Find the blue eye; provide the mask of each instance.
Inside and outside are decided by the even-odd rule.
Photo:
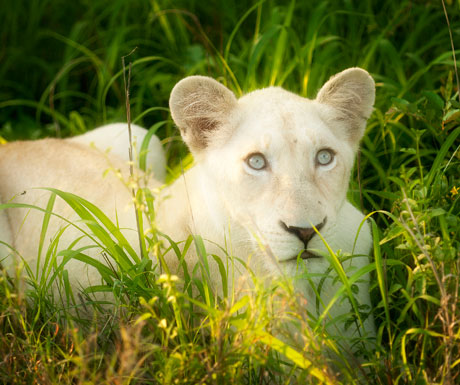
[[[267,167],[267,162],[263,154],[259,153],[255,153],[255,154],[250,155],[246,160],[247,165],[251,168],[255,170],[261,170]]]
[[[329,164],[333,161],[334,157],[334,152],[331,150],[327,149],[323,149],[319,151],[318,152],[316,156],[316,161],[318,165],[324,166]]]

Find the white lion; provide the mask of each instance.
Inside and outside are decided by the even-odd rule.
[[[157,199],[156,216],[158,228],[176,241],[184,240],[191,234],[199,234],[204,239],[208,253],[222,256],[222,246],[231,255],[243,259],[257,276],[265,278],[297,275],[301,266],[309,273],[323,274],[332,268],[327,244],[333,250],[356,255],[342,263],[343,270],[350,276],[369,264],[368,255],[371,245],[371,235],[363,215],[345,199],[356,152],[374,103],[375,87],[372,78],[363,69],[351,68],[333,77],[323,86],[315,100],[308,100],[277,87],[272,87],[252,92],[238,99],[230,90],[216,81],[207,77],[193,76],[180,81],[173,89],[170,100],[171,114],[195,159],[196,165],[163,190]],[[45,208],[49,201],[50,192],[36,187],[51,187],[76,194],[94,203],[116,223],[135,249],[138,244],[131,192],[115,173],[103,173],[110,167],[120,171],[126,180],[128,174],[125,125],[101,127],[85,136],[65,140],[49,139],[27,142],[14,142],[0,147],[0,196],[4,202],[33,204]],[[22,258],[35,270],[40,259],[37,252],[43,220],[43,212],[25,207],[0,210],[0,261],[9,266],[13,258],[4,258],[13,254]],[[72,285],[85,285],[100,283],[100,275],[96,270],[77,260],[70,260],[66,265]],[[94,243],[73,226],[69,226],[60,234],[58,249],[83,247]],[[342,285],[341,279],[329,278],[322,283],[321,298],[326,305]],[[368,276],[364,273],[355,284],[359,290],[355,297],[358,304],[370,305]],[[151,147],[154,174],[161,179],[164,171],[162,151],[154,137]],[[68,205],[57,198],[52,211],[84,228]],[[295,283],[308,299],[308,310],[315,314],[315,293],[306,280]],[[46,240],[47,244],[67,223],[54,216],[50,220]],[[332,317],[348,313],[351,305],[342,301],[331,309]],[[209,259],[211,275],[217,289],[221,284],[218,266]],[[100,248],[88,248],[85,252],[105,263]],[[191,269],[197,262],[198,256],[190,248],[186,261]],[[173,255],[167,257],[171,272],[178,272],[177,257]],[[138,147],[147,132],[139,127],[134,127]],[[370,316],[365,322],[365,330],[374,334],[373,322]],[[247,270],[236,264],[236,275],[247,275]],[[318,285],[321,277],[311,274],[312,281]],[[151,179],[148,186],[159,186],[158,182]],[[115,141],[116,135],[125,135],[122,141]],[[356,328],[346,332],[352,336]]]

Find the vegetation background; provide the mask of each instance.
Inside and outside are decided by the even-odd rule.
[[[169,118],[168,97],[174,84],[187,75],[202,74],[217,78],[238,94],[276,84],[310,98],[331,75],[353,65],[369,70],[377,84],[377,101],[369,123],[351,185],[350,199],[373,218],[374,246],[372,272],[372,294],[378,334],[376,349],[366,348],[357,361],[322,356],[325,345],[334,351],[335,341],[318,332],[304,348],[294,349],[272,339],[266,332],[276,317],[263,310],[268,297],[261,291],[253,301],[236,304],[180,296],[170,278],[161,277],[145,291],[138,290],[137,283],[127,280],[116,294],[122,309],[115,317],[106,316],[105,323],[88,321],[68,314],[46,292],[47,285],[37,283],[33,301],[26,302],[17,277],[0,275],[0,383],[146,384],[297,383],[460,384],[460,308],[459,304],[460,256],[460,100],[452,44],[460,49],[460,2],[456,0],[321,1],[241,0],[110,0],[2,0],[0,18],[0,142],[54,136],[77,135],[107,122],[126,121],[121,57],[132,63],[131,106],[133,121],[156,132],[166,145],[172,180],[187,152]],[[207,319],[197,329],[190,305],[201,307]]]

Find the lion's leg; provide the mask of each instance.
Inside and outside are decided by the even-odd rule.
[[[13,255],[11,247],[13,246],[13,239],[9,222],[6,209],[0,209],[0,264],[4,267],[9,267],[13,262],[11,255]],[[0,197],[0,204],[3,203]]]

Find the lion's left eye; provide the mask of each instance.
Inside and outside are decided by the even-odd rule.
[[[255,170],[262,170],[266,168],[267,164],[267,162],[263,154],[259,153],[255,153],[251,155],[246,159],[246,163],[250,166],[249,167]]]
[[[324,166],[328,165],[333,161],[334,157],[334,152],[331,150],[327,149],[323,149],[319,151],[318,152],[316,156],[316,161],[318,165]]]

